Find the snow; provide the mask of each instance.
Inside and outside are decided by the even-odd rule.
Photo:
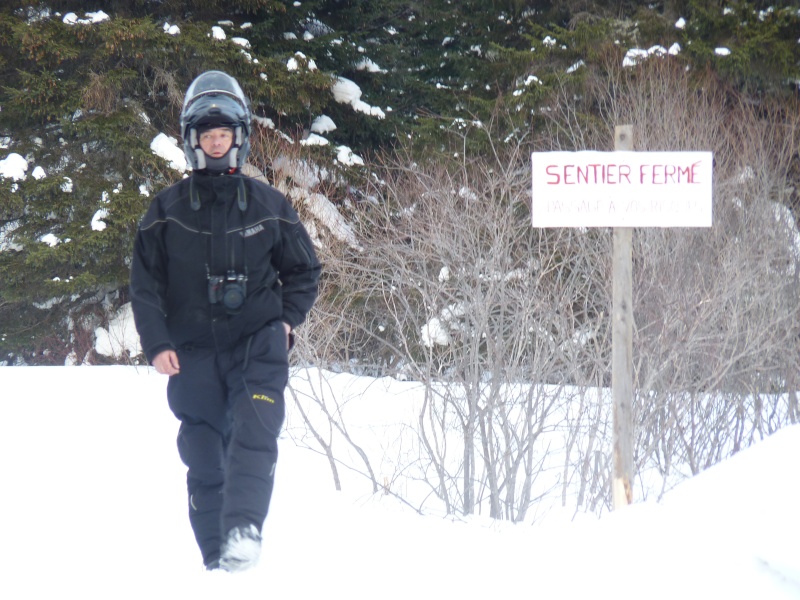
[[[343,491],[335,492],[325,458],[296,444],[287,433],[282,434],[275,492],[265,527],[262,560],[253,570],[238,574],[203,571],[186,514],[185,472],[173,443],[178,427],[165,402],[166,378],[145,367],[1,367],[0,452],[5,480],[0,523],[4,542],[0,551],[0,596],[19,600],[61,597],[66,589],[86,599],[157,597],[215,598],[328,598],[334,590],[350,599],[459,597],[626,598],[721,598],[771,600],[800,598],[800,555],[795,546],[800,533],[800,473],[795,464],[800,452],[800,426],[789,427],[678,486],[659,503],[638,503],[600,518],[517,526],[480,517],[446,518],[431,514],[419,515],[390,496],[372,494],[345,479]],[[410,385],[383,378],[379,386],[363,377],[363,396],[382,386],[400,406]],[[354,380],[322,372],[332,396],[343,394],[342,383]],[[378,426],[388,417],[376,409],[364,416]],[[296,423],[297,415],[290,401],[287,422]],[[291,385],[302,386],[304,378],[295,373]]]
[[[305,65],[311,72],[318,69],[314,60],[310,59],[302,52],[295,52],[295,55],[287,61],[287,71],[297,71],[301,69],[302,65]]]
[[[343,77],[337,77],[331,91],[336,101],[343,104],[350,104],[354,110],[381,119],[385,119],[385,113],[378,107],[374,107],[361,100],[362,91],[358,85],[353,81]]]
[[[305,189],[309,189],[319,185],[326,175],[319,167],[304,160],[297,160],[284,156],[277,156],[273,161],[273,167],[278,175],[283,179],[290,179],[295,183]]]
[[[304,202],[317,221],[324,225],[330,231],[333,236],[356,250],[364,250],[359,244],[357,238],[350,225],[333,204],[325,195],[318,193],[310,193],[301,187],[295,187],[288,191],[289,198]]]
[[[337,127],[334,122],[331,118],[325,115],[317,116],[312,123],[310,130],[312,132],[320,134],[329,132],[334,131]]]
[[[353,153],[349,147],[341,145],[337,147],[337,161],[347,166],[362,165],[364,164],[363,158]]]
[[[155,154],[168,161],[170,167],[181,172],[185,172],[188,168],[185,154],[183,148],[179,147],[176,139],[163,133],[159,133],[151,142],[150,147]]]
[[[22,156],[17,153],[11,153],[0,161],[0,177],[17,181],[24,180],[26,177],[25,173],[28,168],[28,163]]]
[[[421,329],[421,342],[427,347],[432,347],[435,345],[440,345],[445,346],[449,345],[451,341],[447,325],[437,317],[432,317]]]
[[[569,74],[572,73],[576,71],[583,66],[585,66],[585,61],[581,60],[579,60],[568,68],[565,72]]]
[[[300,141],[300,144],[306,146],[324,146],[329,144],[329,140],[319,135],[314,133],[310,133],[307,138]]]
[[[100,209],[95,212],[91,221],[91,229],[94,231],[101,231],[106,230],[107,224],[102,220],[109,215],[107,209]]]
[[[653,46],[648,49],[632,48],[627,51],[623,61],[623,67],[629,67],[634,66],[640,62],[652,56],[663,57],[668,55],[675,56],[679,54],[681,50],[679,43],[673,43],[668,50],[662,46],[658,45]]]
[[[7,236],[20,226],[18,221],[11,221],[0,225],[0,252],[5,251],[22,251],[24,247],[9,240]]]
[[[373,73],[387,73],[387,70],[383,69],[370,59],[364,56],[355,66],[356,70],[360,70],[367,71]]]
[[[123,360],[127,356],[135,356],[143,353],[135,327],[131,303],[125,303],[109,321],[108,328],[95,328],[95,349],[98,354]]]
[[[61,241],[59,238],[52,233],[47,233],[49,234],[45,234],[39,238],[39,241],[53,247],[57,246]]]
[[[67,25],[74,25],[78,24],[83,25],[88,25],[100,23],[109,19],[110,18],[104,11],[98,11],[96,12],[87,12],[84,19],[79,19],[75,13],[71,12],[64,15],[62,22]]]
[[[332,92],[336,101],[340,103],[348,104],[360,98],[362,92],[357,84],[351,80],[343,77],[338,77],[332,88]]]

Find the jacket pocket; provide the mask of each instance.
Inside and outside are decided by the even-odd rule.
[[[293,256],[300,262],[305,262],[310,265],[315,264],[315,257],[313,251],[308,247],[307,238],[300,229],[294,231],[292,247],[293,245]]]

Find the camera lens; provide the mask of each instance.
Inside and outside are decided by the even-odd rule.
[[[245,298],[244,291],[240,285],[235,283],[230,283],[225,286],[223,297],[223,305],[229,310],[237,310],[243,305]]]

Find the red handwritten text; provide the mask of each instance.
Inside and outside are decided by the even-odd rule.
[[[630,184],[636,176],[631,165],[610,163],[591,163],[589,164],[550,164],[545,167],[547,185],[607,185]],[[638,183],[644,185],[701,184],[698,169],[700,162],[689,164],[638,164]]]

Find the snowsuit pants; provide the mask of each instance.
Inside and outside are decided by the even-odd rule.
[[[285,416],[284,391],[288,381],[288,362],[285,331],[280,321],[269,324],[231,349],[223,352],[213,348],[186,347],[178,350],[181,372],[170,378],[167,390],[169,406],[181,423],[177,441],[180,457],[188,468],[187,477],[190,522],[206,566],[219,559],[221,542],[233,527],[255,525],[260,533],[266,517],[272,492],[278,452],[277,438]]]

